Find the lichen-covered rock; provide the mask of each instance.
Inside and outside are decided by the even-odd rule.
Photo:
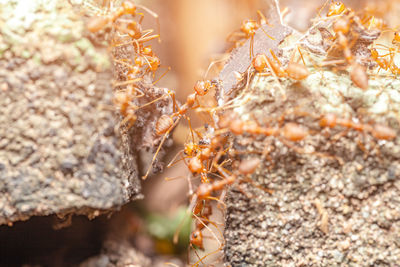
[[[309,65],[311,74],[305,81],[297,82],[284,78],[280,79],[281,88],[273,76],[261,77],[255,76],[245,96],[233,100],[235,116],[247,122],[256,119],[260,125],[280,128],[280,134],[273,136],[254,136],[247,134],[234,138],[234,149],[241,152],[241,159],[257,156],[264,160],[251,177],[260,187],[247,183],[232,187],[226,201],[227,209],[225,234],[225,245],[226,262],[233,266],[394,266],[400,262],[400,207],[396,204],[400,199],[400,146],[399,127],[400,103],[397,96],[400,92],[397,80],[387,77],[376,77],[370,80],[370,88],[365,91],[353,85],[348,74],[321,69],[314,69]],[[341,118],[349,118],[355,123],[360,122],[369,126],[359,130],[344,127],[322,128],[319,123],[321,116],[332,112]],[[285,137],[284,126],[289,123],[295,123],[306,128],[309,135],[303,140],[296,143]],[[393,140],[380,140],[374,137],[370,126],[375,129],[377,123],[389,126],[398,134]],[[265,192],[262,187],[273,190],[272,194]],[[284,101],[283,92],[287,95]]]
[[[0,225],[26,219],[32,216],[40,216],[54,214],[61,216],[70,213],[94,217],[103,212],[116,209],[130,200],[140,198],[140,182],[138,172],[137,154],[141,147],[141,137],[131,138],[125,134],[121,139],[114,129],[120,120],[112,106],[111,67],[106,48],[96,47],[91,42],[80,13],[76,12],[66,0],[50,1],[10,1],[0,1],[1,34],[0,39],[0,192]],[[147,123],[138,127],[138,132],[149,131]],[[154,110],[163,110],[164,105],[160,102]]]

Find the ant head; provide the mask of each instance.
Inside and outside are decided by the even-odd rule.
[[[122,4],[122,6],[126,14],[128,14],[135,15],[136,13],[136,6],[130,1],[124,1]]]
[[[370,53],[371,51],[371,56],[373,59],[377,59],[379,55],[376,49],[375,48],[371,48]]]
[[[204,249],[203,244],[203,238],[202,234],[200,230],[197,230],[193,231],[190,238],[190,242],[191,244],[196,246],[201,249]]]
[[[197,145],[196,145],[192,142],[190,142],[186,144],[185,143],[184,154],[188,156],[193,156],[197,151]]]
[[[254,20],[246,20],[242,22],[241,31],[245,33],[245,34],[249,36],[253,36],[254,35],[256,30],[258,27],[258,25],[256,21]]]
[[[159,57],[153,56],[148,59],[148,60],[151,67],[151,69],[152,71],[156,71],[159,67],[161,64],[160,59],[158,58]]]
[[[252,65],[253,63],[253,66],[257,72],[261,72],[266,68],[267,64],[267,60],[265,54],[258,54],[253,60]]]
[[[396,31],[395,33],[394,31],[394,36],[392,42],[392,44],[399,45],[400,43],[400,33]]]
[[[152,46],[145,46],[147,47],[143,47],[142,52],[143,54],[149,56],[153,55],[153,51],[151,47]]]
[[[346,9],[345,5],[341,2],[334,2],[329,6],[329,10],[327,14],[328,18],[330,16],[339,15],[343,13]]]
[[[206,95],[211,87],[211,82],[208,80],[201,80],[197,81],[194,87],[195,92],[199,95],[202,96]]]

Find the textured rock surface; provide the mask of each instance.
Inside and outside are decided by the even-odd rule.
[[[68,213],[83,214],[93,217],[106,210],[118,208],[132,199],[141,197],[135,151],[128,147],[126,134],[122,141],[114,134],[114,128],[119,120],[110,108],[112,103],[112,89],[110,85],[112,74],[106,50],[94,47],[86,30],[80,14],[73,10],[68,1],[0,1],[1,30],[0,43],[0,189],[0,224],[10,223],[19,220],[25,220],[32,216],[39,216],[53,214],[64,215]]]
[[[143,266],[141,267],[153,266],[150,259],[134,249],[127,241],[110,241],[105,242],[102,255],[97,256],[93,257],[80,264],[81,267],[88,267],[109,266],[107,267],[116,266]]]
[[[359,118],[363,122],[378,122],[390,126],[399,133],[400,104],[398,96],[400,92],[398,81],[390,78],[378,77],[371,81],[370,87],[366,92],[353,86],[347,73],[337,73],[313,69],[311,75],[301,83],[295,83],[286,79],[280,79],[288,99],[284,101],[273,77],[255,78],[252,82],[246,99],[237,99],[235,104],[241,104],[234,110],[239,117],[245,120],[257,119],[261,125],[277,126],[292,122],[308,127],[310,135],[304,140],[297,143],[290,142],[281,137],[254,137],[246,135],[235,138],[235,150],[246,151],[244,158],[258,156],[264,150],[263,163],[252,176],[257,183],[274,191],[272,195],[248,183],[243,183],[240,191],[234,185],[228,194],[225,236],[226,243],[225,252],[227,262],[233,266],[394,266],[400,262],[400,209],[398,203],[400,199],[400,136],[391,141],[376,140],[369,132],[360,132],[339,127],[323,130],[319,125],[319,115],[332,112],[341,117]]]

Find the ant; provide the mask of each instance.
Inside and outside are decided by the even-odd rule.
[[[350,31],[350,25],[351,23],[350,18],[355,14],[351,14],[348,19],[342,18],[336,21],[333,25],[333,29],[335,33],[336,40],[339,46],[342,48],[345,59],[350,66],[351,66],[350,77],[353,83],[358,87],[364,90],[368,90],[368,76],[364,67],[358,63],[357,63],[352,54],[350,46],[348,40],[346,36]]]
[[[134,44],[136,45],[136,49],[138,54],[140,54],[141,43],[142,44],[149,41],[160,38],[160,34],[150,35],[153,31],[153,29],[146,30],[142,30],[141,25],[141,24],[135,21],[129,21],[123,26],[116,26],[116,28],[119,32],[118,33],[118,38],[123,38],[123,37],[127,36],[133,41],[131,41],[124,43],[118,43],[114,44],[114,47],[125,46],[125,45]]]
[[[137,15],[141,15],[140,23],[145,15],[142,13],[137,13],[137,8],[140,8],[144,10],[156,19],[157,23],[158,30],[160,33],[160,27],[158,14],[157,14],[144,6],[132,3],[131,1],[124,1],[121,6],[122,7],[117,8],[114,12],[106,16],[98,16],[94,17],[88,22],[87,27],[89,31],[94,33],[99,31],[105,28],[109,23],[113,23],[119,18],[124,15],[130,15],[134,17]]]
[[[308,129],[296,123],[290,122],[285,124],[282,128],[276,127],[264,127],[260,126],[255,122],[244,122],[241,120],[237,119],[232,121],[229,125],[229,131],[236,135],[242,135],[243,133],[247,133],[251,134],[269,136],[282,137],[287,140],[291,141],[296,142],[300,141],[306,138],[309,134]]]
[[[270,48],[270,53],[274,60],[271,59],[264,54],[259,54],[253,59],[252,64],[256,72],[263,72],[268,66],[274,74],[279,77],[288,77],[298,81],[303,80],[309,76],[309,71],[305,66],[298,63],[294,62],[294,52],[288,64],[287,68],[283,68],[278,58]],[[299,51],[302,59],[304,60],[301,54],[300,49]]]
[[[129,123],[126,127],[126,131],[130,129],[133,126],[137,119],[136,112],[139,109],[145,107],[154,103],[165,97],[164,95],[149,102],[143,105],[139,106],[135,105],[132,101],[136,98],[142,97],[145,94],[136,95],[136,91],[139,90],[132,87],[128,87],[127,89],[123,90],[119,90],[114,93],[114,105],[116,105],[119,112],[124,118],[119,124],[118,128],[125,124],[129,122]]]
[[[399,49],[400,41],[400,35],[398,32],[394,32],[394,35],[392,40],[392,44],[396,45],[397,47],[398,48],[388,47],[382,44],[376,44],[388,50],[388,54],[383,55],[379,55],[378,50],[377,52],[376,48],[371,48],[371,58],[378,64],[379,68],[378,73],[380,69],[383,69],[387,71],[389,70],[391,73],[396,75],[400,74],[400,69],[399,67],[395,65],[394,58],[398,49]],[[384,57],[389,56],[389,61]]]
[[[362,132],[371,132],[372,136],[373,136],[377,139],[384,140],[392,140],[397,137],[396,131],[389,127],[379,124],[372,126],[368,124],[357,123],[352,120],[345,119],[339,118],[334,114],[327,114],[320,118],[320,127],[326,127],[333,128],[336,126],[340,126]]]
[[[193,230],[191,235],[190,238],[190,245],[194,245],[202,250],[204,250],[203,238],[202,231],[211,221],[210,222],[210,217],[212,214],[212,207],[210,202],[211,201],[207,199],[205,200],[200,200],[198,201],[193,209],[193,211],[192,215],[197,219],[195,225],[195,230]]]
[[[335,2],[331,1],[328,12],[326,16],[328,17],[341,15],[345,13],[350,10],[343,4],[345,3],[339,2]]]
[[[334,157],[328,154],[313,151],[311,152],[304,149],[293,144],[301,141],[311,134],[310,130],[306,127],[302,125],[292,122],[286,122],[283,126],[277,127],[262,127],[256,121],[244,122],[240,119],[236,119],[231,121],[228,126],[225,130],[231,132],[236,135],[241,135],[245,133],[253,135],[262,135],[266,137],[272,136],[276,138],[283,144],[297,153],[302,154],[312,154],[317,156],[331,159],[336,160],[340,163],[342,162],[340,158]],[[282,125],[283,118],[280,118],[281,123]],[[261,152],[265,155],[265,152]]]
[[[248,19],[243,21],[241,26],[240,31],[231,33],[227,38],[227,42],[233,42],[235,43],[235,47],[242,45],[243,45],[243,43],[242,39],[246,40],[250,38],[250,59],[252,59],[254,55],[253,47],[254,43],[254,36],[256,32],[260,27],[264,33],[270,38],[274,41],[274,38],[266,33],[262,26],[265,25],[269,25],[266,18],[262,13],[262,12],[258,10],[257,13],[259,17],[259,23],[255,20]],[[232,37],[238,37],[238,40],[232,41]]]
[[[189,265],[198,267],[201,262],[205,267],[204,259],[213,254],[217,253],[222,250],[223,244],[211,229],[211,228],[206,225],[210,223],[218,230],[219,234],[220,232],[221,239],[223,239],[223,235],[221,231],[218,227],[217,224],[211,221],[203,215],[200,219],[197,215],[193,214],[193,217],[197,219],[195,228],[192,232],[190,238],[190,243],[189,243],[191,247],[199,248],[199,249],[204,251],[204,237],[202,231],[203,228],[205,227],[210,231],[213,236],[214,239],[218,241],[219,245],[219,247],[215,250],[206,254],[201,257],[199,255],[196,250],[194,251],[198,258],[198,260],[196,263]],[[209,266],[214,266],[212,265],[206,265]]]
[[[203,183],[199,185],[192,199],[192,204],[188,207],[191,207],[192,213],[197,220],[195,230],[191,233],[190,243],[198,247],[203,250],[204,249],[203,242],[203,238],[201,230],[205,227],[207,227],[207,224],[211,222],[209,218],[212,214],[212,208],[210,204],[210,199],[219,200],[212,197],[211,194],[216,191],[222,191],[226,186],[231,185],[236,181],[237,175],[228,175],[226,170],[224,170],[221,166],[214,163],[215,167],[222,176],[223,179],[216,181],[212,183]],[[260,161],[258,159],[255,161],[245,161],[239,164],[238,172],[242,175],[248,175],[254,172],[259,165]]]
[[[172,131],[182,118],[185,118],[188,122],[191,129],[192,129],[190,119],[186,114],[189,109],[195,109],[200,106],[198,99],[199,96],[205,96],[210,90],[216,86],[217,81],[204,80],[200,80],[196,82],[194,87],[195,93],[188,95],[186,101],[182,106],[178,106],[175,99],[175,94],[171,92],[171,97],[173,101],[173,114],[169,115],[163,115],[157,120],[156,127],[156,134],[159,135],[163,135],[163,136],[148,169],[146,173],[141,179],[147,179],[153,164],[162,146],[170,132]],[[194,105],[197,103],[197,106]]]

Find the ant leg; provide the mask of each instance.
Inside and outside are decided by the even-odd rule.
[[[178,226],[177,229],[174,234],[173,239],[173,243],[176,244],[178,243],[178,240],[180,232],[182,229],[184,225],[184,223],[188,215],[190,215],[195,206],[196,206],[197,202],[198,199],[196,194],[194,195],[193,195],[192,199],[186,211],[186,213],[184,217]]]
[[[222,209],[222,206],[221,208],[220,203],[217,204],[217,208],[221,210],[222,214],[224,214],[224,212],[227,208],[225,203],[223,202],[225,198],[227,192],[226,188],[224,191],[223,189],[220,195],[219,200],[223,203],[224,209]]]
[[[166,71],[155,81],[152,83],[154,85],[158,83],[171,69],[171,68],[172,67],[168,66]]]
[[[146,11],[148,13],[155,18],[157,25],[158,32],[160,35],[160,23],[158,14],[146,7],[141,5],[136,5],[137,7],[142,9]],[[159,42],[161,42],[160,36],[159,34],[158,40],[159,38]]]
[[[269,23],[268,22],[266,18],[263,13],[259,10],[257,10],[257,13],[259,17],[261,26],[263,24],[265,24],[269,26],[270,27],[271,27],[275,26]]]
[[[138,109],[139,109],[152,104],[164,98],[166,95],[164,95],[162,96],[157,98],[152,100],[153,101],[151,101],[147,103],[142,105],[143,106],[138,107]]]
[[[169,168],[173,166],[179,162],[182,161],[184,161],[185,165],[188,165],[183,155],[181,154],[183,154],[183,150],[182,150],[178,152],[170,162],[167,166],[167,168]],[[176,159],[179,158],[178,160]]]
[[[205,255],[194,264],[191,266],[199,266],[200,262],[209,256],[217,253],[222,250],[222,244],[218,249],[209,253],[208,253]]]
[[[175,96],[175,92],[168,90],[168,94],[171,96],[173,103],[173,114],[177,113],[176,112],[179,108],[177,103],[176,100]]]
[[[274,59],[275,61],[279,66],[280,67],[282,67],[282,65],[279,59],[271,48],[270,47],[269,51],[271,55]]]
[[[143,36],[138,39],[135,39],[131,41],[124,43],[120,43],[115,45],[115,47],[118,47],[127,45],[131,45],[136,44],[137,47],[139,47],[139,43],[144,43],[152,40],[158,38],[160,38],[159,34],[155,34],[157,35],[146,36],[148,37],[143,37]]]
[[[112,85],[113,89],[114,89],[121,86],[134,84],[140,81],[141,80],[143,79],[141,78],[136,78],[134,79],[133,79],[125,81],[114,81]],[[139,89],[136,90],[139,91],[144,95],[144,93]]]
[[[246,34],[245,34],[241,32],[234,32],[230,34],[229,34],[226,39],[226,42],[231,42],[236,43],[239,41],[237,40],[232,40],[232,37],[239,37],[236,39],[241,39],[246,37]]]
[[[266,36],[272,40],[277,40],[275,38],[267,33],[262,26],[260,27],[262,31],[263,31]]]
[[[189,172],[186,177],[187,179],[189,190],[188,194],[190,195],[188,196],[193,195],[193,187],[191,179],[191,175]]]
[[[270,69],[275,81],[278,85],[279,90],[280,90],[283,97],[283,100],[286,100],[287,98],[285,91],[282,86],[280,82],[276,73],[275,72],[273,67],[272,66],[271,62],[267,56],[267,60],[266,62],[268,66]],[[273,51],[271,50],[269,51],[273,53]]]
[[[321,15],[320,14],[322,11],[327,5],[329,1],[330,0],[326,0],[325,2],[319,10],[317,14],[317,15],[320,19]],[[331,1],[332,3],[332,0]]]
[[[209,196],[208,198],[207,196],[207,199],[212,200],[214,200],[218,202],[218,205],[223,205],[224,209],[225,209],[227,208],[225,203],[221,200],[218,198]]]
[[[139,12],[141,13],[137,13],[135,14],[140,16],[140,18],[138,22],[140,24],[141,24],[144,18],[144,13],[143,13]]]
[[[110,18],[107,16],[95,16],[97,17],[92,17],[87,24],[87,28],[90,32],[95,33],[101,30],[106,27],[109,22],[110,22]]]
[[[134,124],[136,120],[134,113],[130,115],[125,117],[119,124],[115,126],[114,131],[116,132],[120,129],[129,121],[131,122],[129,124],[122,133],[127,133],[129,130]],[[132,119],[134,119],[135,117],[135,120]]]
[[[254,36],[251,36],[250,39],[250,60],[252,60],[254,52],[253,46],[254,44]]]
[[[206,79],[206,76],[207,78],[209,72],[214,64],[218,64],[217,63],[226,61],[229,57],[229,54],[224,54],[222,58],[217,60],[213,60],[209,65],[206,72],[205,73],[204,77],[202,78]]]
[[[156,35],[146,36],[147,37],[143,36],[137,40],[140,43],[144,43],[150,41],[154,39],[160,38],[160,35],[158,34],[154,34]]]
[[[170,127],[163,136],[159,145],[154,155],[146,173],[142,178],[144,180],[146,180],[152,169],[154,163],[156,159],[159,152],[160,152],[161,148],[170,132],[172,131],[179,122],[181,117],[179,117]]]
[[[194,131],[191,125],[191,121],[189,117],[187,116],[185,116],[185,117],[188,122],[189,127],[191,136],[192,137],[192,141],[194,144],[195,140],[194,135],[193,131]]]
[[[214,232],[215,231],[210,230],[212,229],[206,225],[196,214],[192,213],[193,216],[198,220],[199,220],[200,223],[211,233],[220,246],[221,248],[222,244],[221,242],[218,238]]]
[[[306,64],[302,53],[299,46],[297,46],[297,49],[300,55],[302,61],[304,65],[305,67],[306,65]]]
[[[201,263],[204,265],[205,263],[204,264],[203,259],[201,259],[198,253],[196,248],[191,244],[190,243],[190,247],[194,249],[194,252],[199,260],[197,265],[193,264],[195,265],[191,265],[191,266],[195,266],[198,267],[198,264]]]
[[[175,267],[179,267],[180,266],[176,264],[171,262],[166,262],[163,264],[168,265]]]

